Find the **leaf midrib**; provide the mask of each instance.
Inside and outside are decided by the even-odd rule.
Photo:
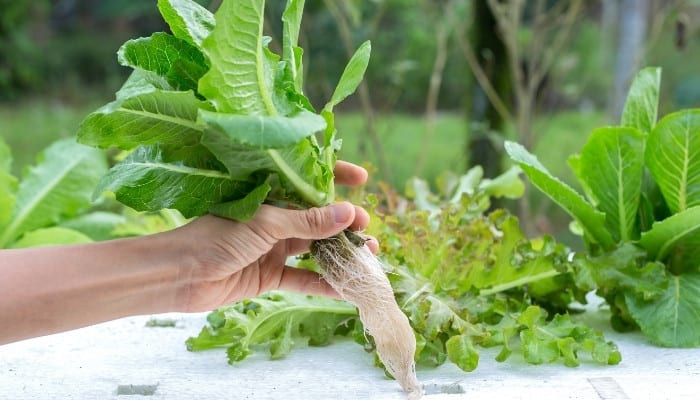
[[[148,168],[154,167],[171,171],[177,173],[188,175],[193,175],[219,179],[233,180],[229,174],[214,170],[203,169],[191,167],[174,165],[175,164],[151,162],[139,162],[131,162],[130,165]]]
[[[129,114],[137,115],[142,117],[156,119],[168,122],[186,127],[199,132],[203,132],[203,128],[193,120],[180,117],[171,116],[166,114],[158,113],[142,110],[132,109],[121,107],[114,111],[120,111]]]
[[[24,222],[26,217],[31,213],[40,202],[40,200],[45,198],[52,190],[56,188],[59,184],[71,170],[83,160],[83,157],[73,157],[58,174],[38,191],[31,201],[22,208],[20,208],[20,213],[14,217],[3,233],[3,234],[0,238],[0,248],[4,248],[8,243],[8,241],[14,238],[14,231]]]

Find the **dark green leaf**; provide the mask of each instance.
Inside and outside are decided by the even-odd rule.
[[[207,70],[207,62],[199,49],[186,41],[165,33],[154,33],[151,37],[135,39],[126,42],[118,51],[119,62],[123,65],[152,72],[165,78],[173,89],[185,91],[198,89],[196,85],[199,79]]]
[[[187,218],[204,214],[215,204],[243,197],[254,187],[251,183],[233,180],[227,173],[200,167],[196,162],[192,165],[180,162],[169,162],[163,158],[163,152],[157,146],[138,147],[132,154],[108,171],[96,189],[97,193],[107,190],[115,193],[117,200],[139,211],[156,211],[169,208],[178,210]]]
[[[251,191],[241,199],[223,203],[216,204],[210,207],[209,212],[214,215],[239,221],[246,222],[250,220],[267,197],[268,194],[271,189],[270,184],[264,183]]]

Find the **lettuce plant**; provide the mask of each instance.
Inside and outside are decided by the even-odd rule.
[[[595,288],[611,307],[613,327],[620,330],[639,328],[654,342],[666,346],[690,347],[700,345],[700,322],[697,317],[700,304],[700,196],[700,110],[683,110],[667,115],[657,122],[657,109],[661,71],[657,68],[646,68],[639,72],[632,85],[618,126],[602,127],[594,130],[579,153],[569,158],[569,164],[585,194],[581,195],[568,185],[550,174],[536,158],[517,143],[507,142],[505,146],[509,155],[522,169],[533,184],[571,215],[575,221],[574,228],[581,233],[587,252],[574,256],[574,262],[581,287]]]
[[[91,114],[83,122],[78,133],[79,142],[102,148],[118,147],[131,153],[111,169],[100,182],[97,191],[113,191],[119,201],[137,210],[154,211],[166,208],[178,209],[186,218],[209,213],[244,221],[250,218],[263,202],[306,207],[327,205],[334,199],[333,172],[336,151],[341,147],[334,125],[333,107],[355,91],[369,61],[370,43],[363,43],[350,61],[329,102],[317,113],[302,92],[303,50],[297,46],[303,1],[291,1],[282,18],[284,27],[282,58],[268,49],[270,38],[262,35],[264,1],[224,2],[215,16],[194,1],[158,1],[158,7],[174,35],[160,33],[126,42],[118,52],[118,62],[135,70],[116,95],[116,100]]]

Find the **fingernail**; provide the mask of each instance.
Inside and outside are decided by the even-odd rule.
[[[354,210],[352,206],[348,203],[344,202],[342,203],[337,203],[332,205],[332,208],[334,216],[335,222],[339,224],[343,224],[348,222],[351,217]]]

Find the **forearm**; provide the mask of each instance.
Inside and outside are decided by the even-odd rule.
[[[171,240],[166,233],[148,237],[126,239],[83,245],[0,251],[0,344],[32,337],[64,331],[127,316],[174,311],[179,288],[183,279],[179,276],[187,259],[181,246]]]

